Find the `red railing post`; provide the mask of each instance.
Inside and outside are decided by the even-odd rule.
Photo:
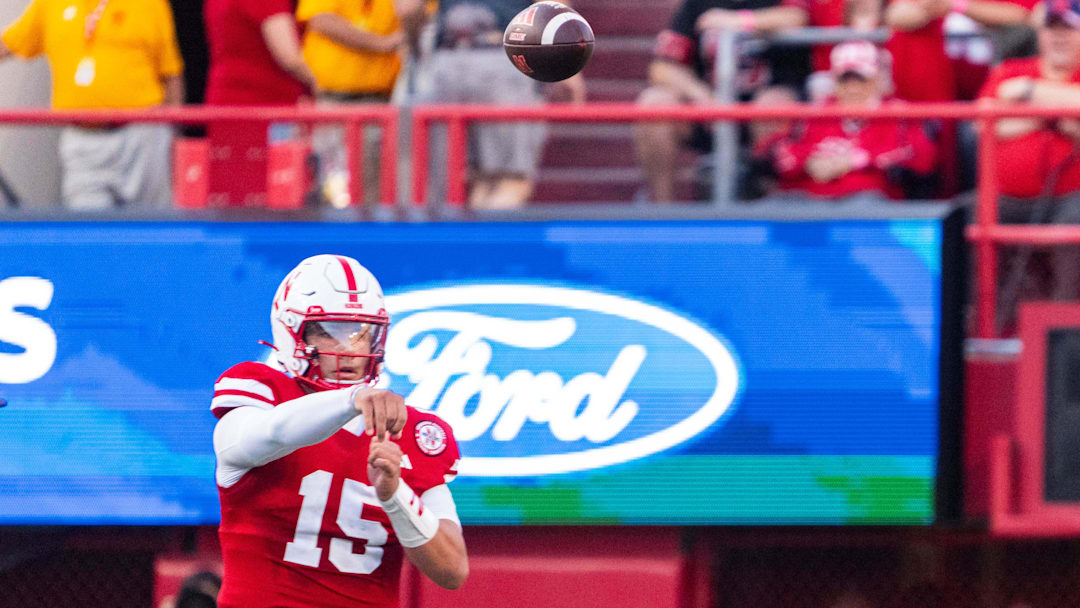
[[[350,118],[345,121],[345,135],[346,163],[348,172],[349,186],[350,206],[363,206],[365,193],[364,182],[364,148],[363,125],[360,119]]]
[[[380,194],[381,204],[388,207],[396,205],[397,201],[398,157],[398,110],[396,106],[388,106],[381,120],[382,132],[380,174]]]
[[[429,117],[422,107],[414,107],[412,111],[412,150],[413,204],[417,207],[424,207],[426,203],[429,177]]]
[[[998,196],[996,172],[996,119],[989,119],[981,122],[981,131],[979,139],[977,195],[976,204],[976,224],[979,228],[978,237],[975,241],[976,257],[976,335],[981,338],[994,338],[997,333],[996,321],[997,299],[997,243],[993,237],[992,232],[997,223],[998,215]]]
[[[467,166],[467,146],[466,119],[457,113],[448,118],[448,132],[447,185],[447,204],[452,206],[459,207],[463,206],[467,198],[467,186],[466,182]]]

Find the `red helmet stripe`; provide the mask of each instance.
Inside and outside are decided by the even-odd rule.
[[[345,274],[348,289],[350,290],[349,299],[350,302],[358,302],[356,291],[357,289],[357,283],[352,268],[346,259],[341,256],[335,256],[342,266]]]

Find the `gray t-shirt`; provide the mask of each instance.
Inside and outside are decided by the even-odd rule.
[[[517,14],[532,4],[534,0],[440,0],[436,21],[438,29],[437,46],[454,46],[455,41],[463,39],[473,40],[486,39],[497,40],[492,36],[483,36],[492,32],[501,34]]]

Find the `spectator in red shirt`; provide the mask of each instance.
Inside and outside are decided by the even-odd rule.
[[[638,97],[638,104],[645,105],[708,104],[714,101],[713,77],[716,47],[710,32],[727,29],[761,33],[800,27],[806,24],[806,10],[797,0],[683,0],[677,9],[669,27],[659,34],[655,49],[655,58],[649,67],[649,88]],[[645,175],[652,201],[663,203],[676,200],[676,179],[680,144],[699,152],[711,152],[711,133],[702,125],[671,123],[638,124],[634,131],[635,148]],[[744,99],[762,95],[772,101],[793,101],[796,97],[792,89],[800,87],[807,74],[805,53],[776,51],[768,53],[764,60],[745,56],[740,63],[737,84],[738,94]],[[767,89],[769,84],[790,87],[786,93],[777,88]]]
[[[1037,11],[1040,24],[1038,31],[1039,55],[1033,58],[1015,59],[1004,62],[991,73],[980,94],[980,99],[995,99],[1010,103],[1056,106],[1080,105],[1080,0],[1052,0],[1045,8]],[[1047,176],[1056,170],[1060,171],[1050,195],[1061,196],[1080,192],[1080,161],[1076,158],[1080,127],[1075,119],[1048,120],[1023,118],[997,120],[994,131],[998,141],[995,158],[999,192],[1005,196],[1022,199],[1038,197],[1047,185]]]
[[[1080,121],[1073,119],[1056,119],[1007,118],[994,122],[994,132],[997,142],[994,158],[999,195],[999,220],[1009,223],[1080,223]],[[1039,51],[1038,57],[1008,60],[991,73],[980,94],[980,98],[1008,103],[1050,106],[1080,106],[1080,0],[1052,0],[1034,11]],[[1059,300],[1074,300],[1080,283],[1080,247],[1061,246],[1053,249],[1050,259],[1052,270],[1051,298]],[[1020,279],[1019,275],[1010,278],[1003,294],[1005,311],[1011,308]],[[1023,272],[1026,265],[1022,262],[1015,266]]]
[[[210,57],[206,102],[211,105],[293,105],[315,88],[314,76],[302,57],[298,26],[294,17],[295,4],[294,0],[205,0],[204,13]],[[209,188],[211,202],[220,205],[260,205],[265,203],[267,125],[263,123],[213,123],[209,129],[213,162],[210,167]]]
[[[892,0],[885,11],[885,22],[894,32],[886,46],[893,58],[893,79],[897,97],[904,100],[918,102],[953,101],[956,97],[956,80],[951,63],[946,53],[944,29],[945,16],[952,10],[949,0]]]
[[[809,120],[775,148],[774,159],[782,190],[804,192],[814,197],[839,199],[857,195],[900,197],[900,189],[894,175],[899,170],[906,169],[918,174],[927,174],[933,170],[936,156],[934,147],[918,124],[892,119],[842,119]],[[881,51],[871,43],[859,41],[836,45],[831,54],[831,70],[835,78],[835,97],[826,105],[861,106],[877,106],[883,103],[882,88]]]
[[[807,25],[815,27],[848,27],[860,31],[870,31],[878,27],[881,21],[881,0],[787,0],[786,5],[800,8],[806,15]],[[813,46],[811,52],[813,69],[817,72],[827,72],[829,68],[829,59],[833,44],[822,44]]]
[[[210,57],[207,97],[208,104],[231,105],[293,105],[316,84],[314,76],[302,57],[298,26],[294,17],[295,2],[291,0],[205,0],[204,14]]]

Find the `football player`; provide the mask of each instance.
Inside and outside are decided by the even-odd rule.
[[[296,606],[397,606],[400,568],[405,557],[439,586],[452,589],[462,585],[468,573],[467,554],[454,502],[446,484],[455,476],[459,452],[450,426],[433,414],[408,407],[399,395],[372,387],[380,369],[389,320],[380,286],[374,276],[355,260],[344,256],[320,255],[302,261],[281,283],[272,303],[271,318],[275,366],[250,361],[231,367],[217,381],[211,408],[218,420],[213,436],[222,515],[219,532],[224,564],[224,581],[218,602],[221,607]]]

